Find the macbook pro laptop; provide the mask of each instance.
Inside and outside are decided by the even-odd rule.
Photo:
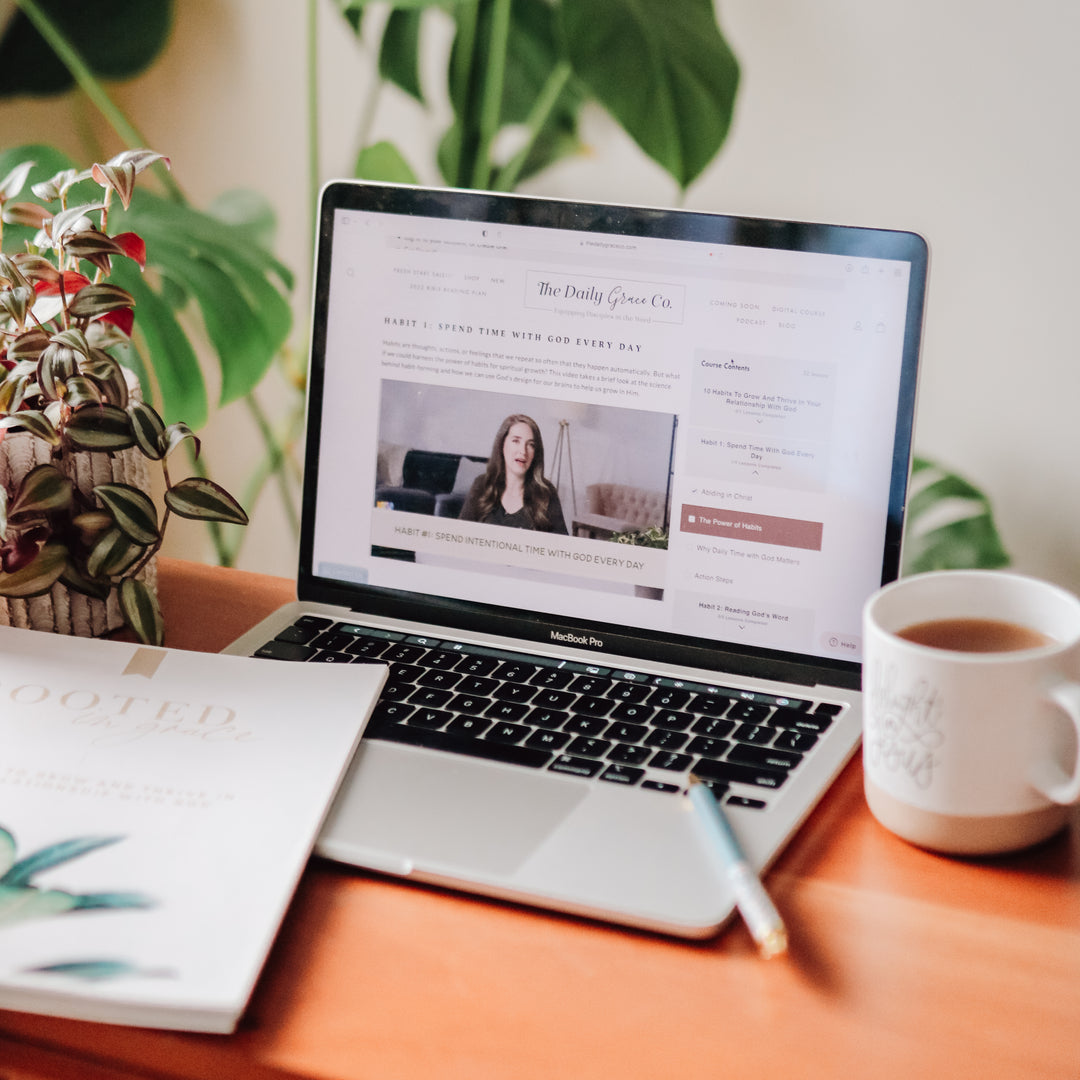
[[[710,784],[756,868],[767,868],[853,753],[860,737],[860,611],[870,592],[898,575],[928,258],[926,244],[913,233],[342,180],[324,188],[319,213],[298,598],[228,649],[296,662],[388,663],[386,687],[317,847],[322,855],[367,869],[681,936],[712,935],[734,909],[684,796],[691,770]],[[297,723],[318,724],[318,704]]]

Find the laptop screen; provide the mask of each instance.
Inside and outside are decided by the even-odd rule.
[[[861,607],[870,592],[897,575],[927,261],[926,244],[915,234],[339,181],[323,191],[315,293],[300,596],[423,621],[642,656],[773,669],[809,664],[824,681],[850,682],[859,671]]]

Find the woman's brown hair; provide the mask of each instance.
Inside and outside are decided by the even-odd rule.
[[[511,428],[516,423],[525,423],[531,430],[534,448],[534,456],[524,481],[524,509],[530,519],[531,527],[539,531],[549,530],[551,524],[550,509],[554,486],[544,477],[544,458],[543,443],[538,424],[530,417],[523,414],[512,414],[504,419],[495,436],[491,453],[484,476],[482,488],[477,501],[477,520],[484,521],[490,515],[501,498],[506,485],[505,461],[503,448]]]

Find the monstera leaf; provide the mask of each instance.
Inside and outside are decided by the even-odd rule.
[[[725,141],[732,117],[739,76],[738,63],[716,25],[712,4],[701,0],[665,0],[664,4],[643,0],[566,0],[560,5],[561,31],[575,74],[600,103],[604,105],[645,152],[673,176],[684,190],[702,171]]]
[[[903,573],[907,574],[946,569],[994,569],[1008,565],[1011,559],[1002,542],[995,523],[990,502],[983,492],[963,478],[923,458],[916,458],[913,463],[905,538]]]
[[[438,144],[438,164],[447,184],[512,190],[518,182],[581,149],[577,119],[586,100],[601,104],[639,146],[686,189],[715,156],[728,135],[739,81],[739,64],[719,29],[710,0],[445,0],[391,0],[378,45],[380,75],[420,103],[427,101],[420,81],[423,19],[429,8],[449,13],[456,27],[447,67],[447,85],[455,120]],[[370,6],[387,6],[366,0],[336,0],[355,33],[364,34],[363,12]],[[361,158],[359,174],[371,179],[392,179],[379,171],[386,158]],[[505,135],[519,144],[512,156],[495,152]],[[400,175],[400,161],[391,162]]]

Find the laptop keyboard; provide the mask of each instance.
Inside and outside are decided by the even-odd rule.
[[[281,660],[331,663],[384,662],[390,666],[387,680],[364,737],[427,747],[568,775],[670,793],[682,792],[689,769],[720,794],[736,783],[745,794],[728,793],[727,802],[761,810],[768,802],[756,796],[781,788],[843,708],[833,703],[784,697],[476,645],[416,636],[306,614],[256,651],[255,656]]]

